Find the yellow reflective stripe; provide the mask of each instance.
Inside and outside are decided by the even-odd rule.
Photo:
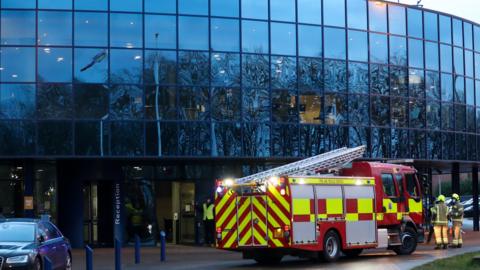
[[[318,213],[317,218],[321,219],[325,219],[329,216],[326,214],[319,214]]]
[[[240,245],[245,245],[248,240],[248,239],[252,237],[251,230],[248,230],[242,239],[240,239],[239,244]]]
[[[383,199],[383,206],[386,210],[385,214],[386,213],[397,213],[397,203],[392,202],[392,200],[390,199]]]
[[[270,201],[269,205],[270,209],[277,214],[277,215],[281,220],[284,224],[289,225],[290,223],[290,222],[289,218],[284,215],[280,210],[276,204]],[[268,220],[275,220],[272,218]]]
[[[397,220],[401,220],[403,218],[403,214],[405,213],[399,212],[397,214]]]
[[[368,185],[372,186],[376,184],[375,183],[374,178],[356,177],[351,177],[345,178],[341,177],[343,178],[291,178],[290,181],[291,184],[314,184],[323,185],[321,184],[330,185],[364,185]]]
[[[421,201],[417,202],[413,199],[409,199],[409,208],[410,212],[415,213],[422,213],[423,211],[422,203]]]
[[[306,199],[302,198],[303,199],[293,199],[293,211],[294,215],[307,215],[311,214],[310,209],[310,199]]]
[[[382,213],[377,213],[376,216],[376,220],[383,221],[384,217],[384,214]]]
[[[274,237],[273,233],[269,230],[268,236],[269,234],[269,240],[271,240],[277,248],[278,247],[282,247],[283,245],[281,241],[275,238]]]
[[[253,234],[256,240],[262,245],[266,245],[266,241],[265,236],[260,234],[261,233],[256,230],[254,230]],[[262,233],[264,233],[263,231]]]
[[[254,205],[260,212],[265,214],[266,217],[266,209],[264,204],[259,202],[257,198],[253,197],[253,203]],[[267,198],[263,198],[264,200]]]
[[[281,195],[275,187],[271,185],[269,185],[269,190],[272,195],[276,198],[283,208],[287,210],[288,211],[290,211],[290,206],[285,197]]]
[[[236,207],[235,203],[231,203],[222,215],[217,221],[217,227],[222,227],[223,224],[232,211],[234,211]]]
[[[227,194],[221,198],[220,202],[216,205],[216,209],[215,209],[218,214],[223,208],[231,196],[227,191]]]
[[[369,198],[360,198],[358,199],[357,200],[357,207],[358,213],[373,213],[373,199]]]
[[[329,214],[343,214],[343,200],[340,198],[335,198],[333,199],[326,199],[326,213]]]
[[[347,213],[345,217],[346,220],[349,221],[358,221],[359,219],[359,215],[355,213]]]
[[[229,240],[225,243],[224,247],[228,247],[227,248],[232,246],[234,242],[237,238],[237,236],[235,233],[231,235],[230,239],[227,239]]]

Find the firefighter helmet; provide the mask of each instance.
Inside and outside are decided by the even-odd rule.
[[[459,195],[455,193],[453,193],[452,196],[453,199],[457,201],[461,200],[460,199]]]
[[[441,202],[445,202],[445,196],[444,195],[440,195],[437,197],[437,201]]]

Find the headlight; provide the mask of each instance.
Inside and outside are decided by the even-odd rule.
[[[6,259],[6,263],[8,264],[12,264],[27,263],[29,258],[29,256],[27,255],[24,255],[20,256],[10,257]]]

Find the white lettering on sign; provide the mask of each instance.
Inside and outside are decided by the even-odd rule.
[[[114,195],[115,205],[114,204],[115,210],[115,225],[120,225],[121,221],[121,210],[120,187],[120,183],[116,183],[115,186],[115,191]]]

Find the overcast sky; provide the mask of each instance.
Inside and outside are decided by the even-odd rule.
[[[422,3],[424,7],[430,9],[440,11],[461,17],[468,19],[477,23],[480,23],[480,0],[423,0]],[[410,4],[416,4],[417,0],[400,0],[401,3]],[[397,2],[397,0],[389,0],[393,2]]]

